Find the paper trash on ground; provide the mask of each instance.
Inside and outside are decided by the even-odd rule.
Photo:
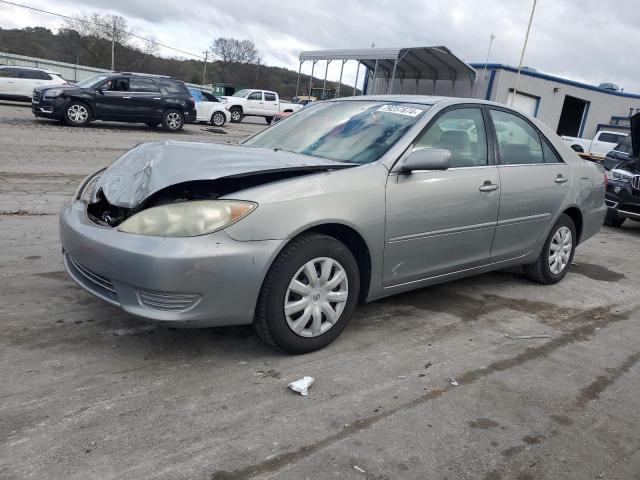
[[[308,396],[308,390],[313,383],[314,382],[314,378],[310,376],[304,376],[303,378],[293,382],[288,385],[288,388],[304,396]]]

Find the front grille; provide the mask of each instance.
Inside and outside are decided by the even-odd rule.
[[[93,272],[75,261],[71,256],[65,255],[68,261],[68,265],[80,282],[90,290],[115,301],[117,301],[117,294],[113,284],[109,279]]]
[[[145,307],[150,309],[174,312],[182,312],[190,310],[196,306],[200,301],[202,297],[200,294],[190,294],[152,291],[144,290],[139,290],[137,293],[140,304]]]
[[[631,186],[635,189],[640,189],[640,175],[635,175],[631,180]]]

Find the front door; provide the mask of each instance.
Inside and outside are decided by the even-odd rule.
[[[492,108],[489,113],[495,129],[498,146],[501,193],[497,228],[491,256],[492,262],[515,258],[527,254],[545,232],[563,204],[570,190],[571,180],[571,170],[532,124],[523,117],[506,111]]]
[[[463,107],[447,110],[432,121],[413,148],[438,148],[450,150],[452,157],[450,168],[444,171],[422,171],[392,173],[387,181],[386,200],[387,204],[383,282],[385,287],[403,284],[488,264],[498,215],[500,187],[498,168],[493,163],[493,155],[489,156],[489,142],[482,109],[478,107]]]
[[[130,104],[131,96],[129,89],[129,78],[115,78],[108,80],[100,86],[98,88],[95,98],[96,117],[106,119],[111,119],[122,115]]]
[[[264,115],[265,113],[263,97],[263,93],[258,91],[248,94],[246,105],[245,114],[252,115]]]

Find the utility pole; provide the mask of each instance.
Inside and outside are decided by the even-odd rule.
[[[514,101],[518,91],[519,84],[521,71],[523,64],[525,53],[530,31],[535,10],[536,6],[537,0],[533,0],[533,4],[529,21],[524,42],[518,67],[517,72],[516,80],[513,95],[511,99],[510,106],[513,106]]]
[[[495,34],[491,33],[490,36],[490,41],[487,53],[484,70],[484,77],[486,78],[488,62],[489,62],[490,54],[492,46],[492,43],[495,38]]]
[[[113,71],[115,70],[114,65],[115,55],[115,46],[116,26],[116,18],[114,15],[113,22],[112,40],[111,49],[111,70]]]
[[[206,71],[208,56],[208,50],[207,50],[203,52],[205,56],[204,59],[203,75],[202,80],[202,85],[204,86],[206,83]]]

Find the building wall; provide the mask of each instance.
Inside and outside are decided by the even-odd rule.
[[[547,78],[541,78],[525,72],[520,75],[519,92],[540,98],[537,118],[556,132],[566,94],[590,102],[586,120],[581,135],[586,138],[592,138],[596,133],[598,124],[609,124],[612,116],[628,117],[630,109],[640,109],[640,95],[618,95],[600,90],[594,90],[581,86]],[[454,83],[441,81],[436,82],[434,90],[434,81],[420,80],[416,86],[416,80],[404,80],[402,93],[428,95],[480,98],[506,104],[509,90],[515,88],[516,72],[490,65],[487,71],[476,65],[476,81],[472,86],[468,80],[460,80]],[[369,81],[368,93],[400,93],[400,79],[395,79],[390,88],[387,79],[378,78],[374,81]],[[489,98],[486,97],[490,83],[491,90]]]

